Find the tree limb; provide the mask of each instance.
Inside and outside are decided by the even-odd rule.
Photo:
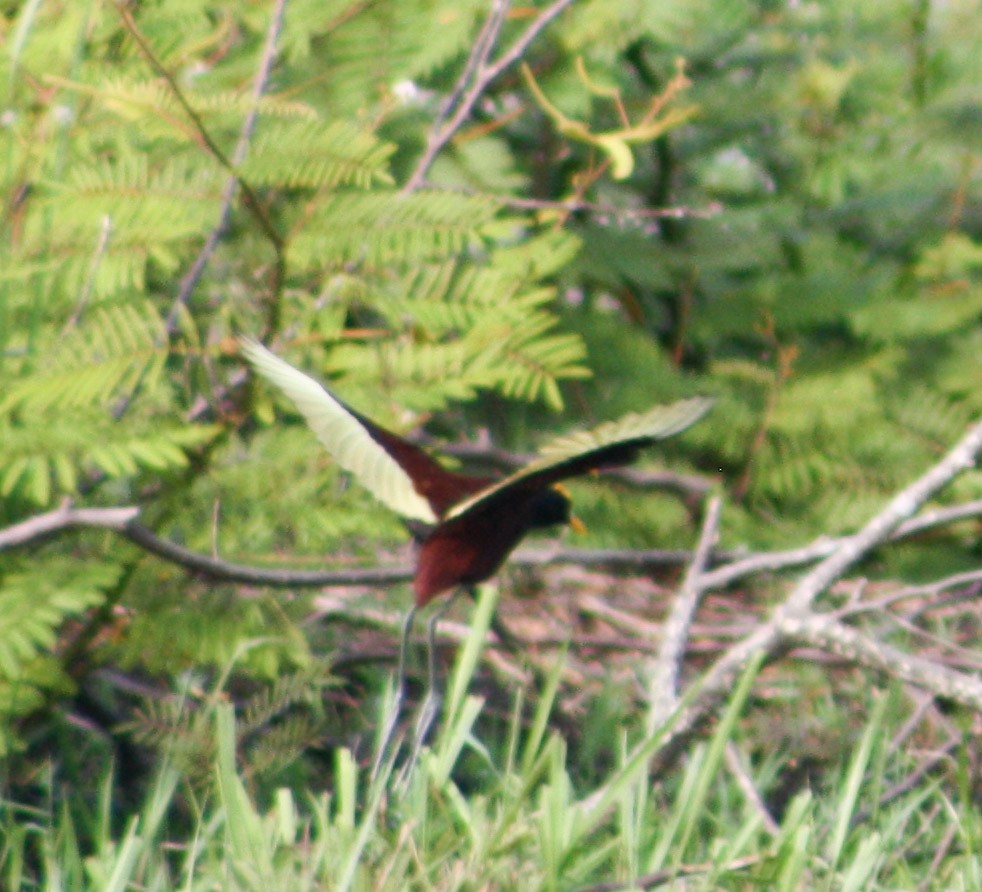
[[[811,644],[855,663],[884,673],[931,692],[935,696],[945,697],[982,712],[982,680],[962,672],[953,670],[937,662],[904,651],[864,635],[855,629],[827,616],[812,614],[799,618],[789,617],[782,620],[779,631],[786,640]]]
[[[769,621],[727,650],[695,683],[696,694],[664,733],[663,743],[657,757],[660,762],[671,762],[691,735],[725,698],[741,672],[760,655],[770,661],[790,646],[794,639],[814,630],[811,624],[816,617],[811,608],[815,600],[850,567],[876,546],[889,538],[923,503],[960,473],[973,466],[982,447],[982,422],[977,422],[945,457],[897,495],[857,533],[837,540],[834,550],[795,585],[785,601],[775,609]],[[982,708],[982,689],[975,680],[960,674],[930,674],[920,660],[890,648],[888,661],[879,664],[884,667],[892,663],[894,673],[930,689],[936,684],[938,693],[977,708]],[[858,654],[875,661],[875,653],[855,636],[850,634],[848,641]],[[701,582],[707,585],[708,574]]]
[[[136,522],[141,510],[135,506],[103,508],[73,508],[67,499],[61,506],[0,530],[0,552],[33,544],[64,531],[76,529],[105,529],[118,533],[153,554],[213,580],[279,587],[316,587],[358,585],[391,585],[411,579],[411,568],[405,567],[310,571],[260,567],[235,563],[176,545]],[[531,567],[574,565],[597,567],[625,574],[646,574],[658,569],[685,565],[694,559],[692,551],[664,549],[612,549],[545,548],[518,550],[510,560],[511,565]],[[726,562],[716,569],[704,571],[700,580],[702,590],[718,589],[738,579],[764,569],[785,569],[810,562],[829,553],[842,539],[824,539],[803,548],[748,556],[733,550],[718,550],[711,553],[712,560]],[[982,499],[949,508],[930,511],[899,526],[890,537],[891,541],[954,521],[982,515]]]
[[[701,577],[718,537],[722,501],[717,495],[708,504],[699,541],[695,552],[663,625],[660,650],[654,665],[649,688],[649,707],[647,727],[649,735],[668,718],[677,705],[678,680],[690,627],[705,590],[701,583]]]
[[[0,530],[0,552],[17,547],[30,544],[67,529],[83,528],[106,529],[120,532],[140,514],[140,508],[133,506],[109,508],[72,508],[70,502],[66,500],[57,508]]]

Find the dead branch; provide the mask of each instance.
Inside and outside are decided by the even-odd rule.
[[[557,0],[540,12],[526,29],[495,62],[489,61],[510,5],[509,0],[496,0],[460,77],[445,101],[430,131],[424,152],[404,187],[405,192],[414,192],[424,183],[426,176],[436,157],[467,119],[476,103],[491,82],[520,58],[536,38],[574,0]]]
[[[720,706],[741,673],[755,660],[771,661],[796,643],[806,642],[832,652],[975,709],[982,709],[982,683],[976,678],[868,638],[830,617],[814,612],[814,602],[850,568],[877,546],[887,541],[930,498],[963,471],[973,466],[982,448],[982,422],[977,422],[946,456],[896,496],[857,533],[838,539],[829,554],[799,580],[763,625],[727,649],[691,686],[686,706],[676,714],[670,728],[666,729],[657,758],[662,763],[670,762],[699,727]],[[714,574],[704,574],[700,583],[708,588]],[[765,566],[766,556],[759,556],[758,565]]]

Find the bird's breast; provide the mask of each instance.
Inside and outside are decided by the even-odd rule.
[[[517,516],[498,512],[485,512],[471,516],[467,515],[436,527],[420,548],[414,584],[416,606],[423,606],[439,594],[461,585],[472,585],[487,579],[496,572],[504,560],[521,539],[528,528]]]

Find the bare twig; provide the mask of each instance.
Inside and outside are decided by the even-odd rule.
[[[918,890],[925,890],[931,888],[934,882],[942,873],[942,867],[952,855],[952,849],[958,842],[962,829],[959,821],[950,821],[940,841],[934,847],[935,852],[925,874],[925,879],[917,886]],[[925,825],[930,826],[935,823],[931,816],[925,815]]]
[[[787,569],[809,563],[831,555],[844,543],[844,538],[821,537],[811,544],[795,549],[778,552],[768,552],[746,556],[738,560],[734,560],[706,573],[703,581],[707,589],[723,588],[741,579],[763,571]],[[899,524],[884,541],[895,541],[906,538],[951,522],[982,516],[982,500],[974,500],[954,506],[928,510]]]
[[[753,554],[730,562],[706,573],[703,580],[707,589],[722,589],[743,578],[763,572],[786,569],[811,563],[832,553],[842,540],[823,536],[808,545],[784,551]]]
[[[99,237],[76,306],[69,319],[62,329],[63,335],[74,329],[78,325],[91,297],[95,284],[97,274],[108,248],[112,231],[112,216],[106,213],[102,218]]]
[[[765,801],[756,786],[735,744],[731,740],[725,745],[724,756],[727,766],[747,800],[759,816],[764,827],[770,835],[777,836],[780,831],[780,826],[770,812]]]
[[[789,615],[806,610],[822,592],[848,568],[879,543],[885,541],[901,523],[911,517],[923,503],[960,473],[972,467],[982,447],[982,422],[977,422],[958,445],[923,476],[894,497],[882,511],[874,517],[856,534],[843,538],[839,547],[801,580],[789,597],[782,611]]]
[[[807,643],[847,659],[851,662],[879,671],[929,691],[934,695],[948,698],[982,712],[982,681],[970,675],[953,670],[935,661],[907,653],[881,641],[876,640],[828,617],[813,614],[802,618],[788,617],[781,621],[779,631],[785,640]]]
[[[556,0],[540,13],[517,40],[494,63],[487,63],[508,9],[508,3],[503,0],[496,0],[488,19],[484,26],[465,67],[428,136],[426,149],[406,183],[404,193],[414,192],[424,183],[426,176],[436,157],[471,113],[474,106],[489,84],[502,72],[517,61],[535,39],[574,0]]]
[[[677,706],[678,679],[691,623],[705,590],[702,581],[702,574],[718,536],[722,500],[716,495],[708,504],[698,545],[664,624],[660,649],[652,671],[649,689],[648,734],[652,734],[671,714]]]
[[[928,499],[960,473],[973,465],[982,447],[982,422],[976,422],[960,442],[939,462],[895,497],[857,533],[841,540],[834,551],[798,582],[784,603],[777,607],[770,620],[745,638],[730,647],[697,682],[696,693],[684,710],[678,713],[658,755],[659,760],[671,761],[684,743],[724,698],[741,672],[760,655],[770,660],[795,639],[810,631],[817,635],[819,629],[811,627],[811,607],[817,597],[847,569],[870,550],[885,540]],[[854,648],[856,655],[911,682],[977,708],[982,708],[982,682],[934,665],[891,649],[887,661],[857,637],[851,634],[839,638]],[[889,660],[900,662],[890,670]],[[835,643],[830,635],[826,644]]]
[[[578,610],[585,615],[600,618],[608,624],[621,631],[643,636],[643,640],[638,640],[637,650],[643,650],[647,647],[654,650],[653,643],[661,631],[661,625],[638,616],[634,613],[616,607],[603,598],[591,594],[578,599],[577,604]]]
[[[284,588],[340,586],[384,586],[406,581],[412,577],[412,569],[406,566],[386,568],[353,568],[346,570],[305,571],[301,570],[256,567],[234,563],[190,550],[157,536],[144,526],[130,522],[121,532],[127,539],[160,558],[184,567],[200,575],[214,580]]]
[[[431,128],[431,132],[437,132],[454,112],[465,91],[474,78],[485,67],[497,41],[511,5],[510,0],[493,0],[490,12],[473,45],[466,64],[457,81],[442,103],[437,116]]]
[[[952,760],[952,753],[964,744],[964,735],[959,731],[952,732],[946,741],[932,752],[913,770],[906,775],[903,779],[884,790],[875,806],[875,810],[882,809],[900,797],[916,788],[925,777],[939,766]],[[890,751],[902,752],[902,742],[910,736],[928,709],[934,708],[934,697],[922,696],[912,715],[906,722],[900,733],[891,740]],[[870,805],[858,809],[851,821],[854,826],[869,820],[874,811],[874,806]]]
[[[194,127],[198,137],[218,163],[236,179],[242,192],[243,201],[274,248],[276,256],[276,280],[273,292],[277,292],[285,270],[285,247],[283,241],[263,207],[257,194],[248,183],[239,177],[233,162],[213,139],[200,116],[190,103],[174,77],[160,61],[139,28],[129,9],[123,4],[117,4],[116,8],[126,29],[153,70],[166,81],[172,94]],[[279,23],[274,30],[268,33],[278,33]]]
[[[188,271],[182,279],[179,290],[166,319],[166,330],[169,335],[174,333],[177,327],[180,311],[186,304],[227,228],[233,202],[240,183],[239,175],[233,172],[229,177],[224,188],[218,220]],[[253,102],[243,122],[237,142],[230,161],[231,168],[236,169],[245,160],[258,117],[259,101],[264,93],[276,54],[278,40],[282,25],[286,0],[277,0],[273,10],[260,63],[254,79],[252,92]]]
[[[710,219],[721,214],[724,206],[718,202],[710,201],[703,207],[684,206],[631,208],[585,201],[574,196],[565,199],[555,200],[520,198],[505,196],[495,196],[499,202],[508,207],[524,210],[553,210],[567,213],[586,212],[599,217],[605,217],[621,222],[642,222],[647,220],[670,219]]]
[[[618,572],[647,574],[656,569],[683,565],[691,560],[692,552],[684,550],[645,549],[640,550],[618,549],[545,548],[541,549],[520,549],[508,560],[511,565],[534,567],[566,565],[592,566]]]
[[[982,515],[982,498],[957,505],[925,511],[899,525],[891,538],[913,535],[939,525],[977,517]]]

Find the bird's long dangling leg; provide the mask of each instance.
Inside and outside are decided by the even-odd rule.
[[[436,639],[438,624],[460,594],[461,589],[457,589],[434,613],[427,624],[427,684],[424,699],[418,710],[410,755],[401,773],[402,779],[407,779],[417,761],[430,727],[438,715],[442,706],[442,695],[437,678],[437,646]]]
[[[385,724],[378,743],[378,747],[372,770],[372,778],[377,777],[385,760],[388,750],[396,731],[401,713],[405,690],[407,655],[410,635],[415,618],[417,608],[413,605],[407,612],[402,625],[397,665],[394,682],[394,698],[386,718]]]

